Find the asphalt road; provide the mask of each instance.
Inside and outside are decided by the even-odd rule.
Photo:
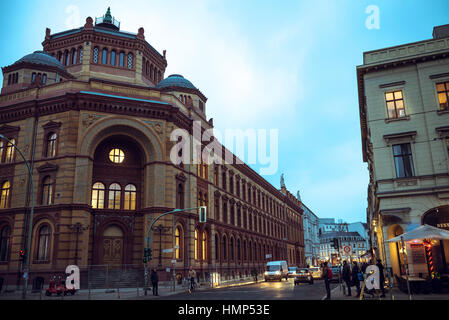
[[[313,285],[306,283],[302,283],[295,286],[292,278],[287,281],[270,281],[268,282],[262,281],[256,284],[252,284],[240,286],[217,289],[204,290],[196,291],[190,294],[188,292],[160,298],[166,300],[279,300],[321,300],[326,294],[324,280],[315,280]],[[336,287],[339,283],[331,283],[331,290]]]

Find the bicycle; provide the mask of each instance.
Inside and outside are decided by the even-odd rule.
[[[189,293],[194,293],[192,292],[196,289],[197,285],[195,281],[194,280],[192,281],[191,279],[189,286],[189,290],[188,288]]]

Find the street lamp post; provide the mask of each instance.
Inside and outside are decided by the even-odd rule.
[[[74,230],[76,233],[76,240],[75,257],[74,261],[75,260],[74,264],[77,265],[78,255],[78,245],[79,233],[83,231],[88,229],[88,227],[89,226],[85,227],[79,222],[77,222],[77,223],[68,227],[70,230]]]
[[[22,157],[30,175],[31,202],[30,217],[28,230],[24,233],[28,235],[27,242],[27,247],[25,263],[24,282],[22,297],[24,299],[26,298],[26,294],[28,282],[30,263],[31,240],[32,236],[32,230],[34,211],[34,196],[33,175],[32,170],[29,164],[21,150],[9,139],[2,134],[0,134],[0,139],[6,140],[10,144],[17,150],[21,157]]]
[[[158,267],[161,267],[162,265],[162,233],[167,231],[171,228],[167,227],[165,227],[161,224],[154,228],[154,231],[159,232],[159,254],[158,261],[159,259]]]

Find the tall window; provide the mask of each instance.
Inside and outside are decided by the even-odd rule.
[[[4,262],[8,260],[9,249],[10,237],[10,229],[7,225],[0,230],[0,261]]]
[[[225,191],[226,189],[226,173],[224,170],[222,173],[222,187]]]
[[[108,201],[108,208],[111,209],[120,209],[120,204],[121,186],[117,183],[112,183],[109,188]]]
[[[65,51],[65,54],[64,65],[67,66],[69,65],[69,60],[70,62],[69,57],[69,51]]]
[[[132,69],[133,67],[133,55],[132,53],[128,53],[127,65],[128,69]]]
[[[46,157],[54,157],[56,153],[56,144],[57,134],[55,133],[50,133],[48,136],[47,140],[47,144]]]
[[[39,229],[38,236],[38,245],[37,256],[37,260],[42,261],[50,260],[49,259],[50,239],[50,229],[48,225],[44,225]]]
[[[205,231],[203,231],[202,238],[202,260],[206,260],[207,258],[207,232]]]
[[[176,207],[179,209],[183,209],[184,207],[184,186],[182,183],[178,183],[177,186],[177,200]]]
[[[115,66],[116,62],[116,52],[117,51],[113,50],[111,52],[111,59],[110,64],[113,66]]]
[[[107,64],[108,52],[107,48],[104,48],[102,51],[102,64]]]
[[[448,154],[449,157],[449,138],[447,138],[445,139],[446,143],[446,147]]]
[[[195,229],[194,238],[194,259],[197,260],[199,259],[199,233],[198,229]]]
[[[53,182],[51,177],[49,176],[48,176],[44,178],[43,183],[42,201],[42,205],[51,205],[53,202]]]
[[[229,182],[230,189],[230,193],[232,193],[233,195],[234,191],[234,180],[232,175],[230,175]]]
[[[31,83],[34,83],[36,80],[36,73],[34,72],[33,71],[31,79]]]
[[[98,63],[99,53],[99,48],[97,47],[95,47],[93,51],[93,61],[94,63]]]
[[[42,84],[44,84],[45,85],[47,80],[47,76],[45,72],[42,77]]]
[[[214,167],[214,183],[217,187],[218,185],[218,176],[219,178],[218,171],[218,167],[216,164]]]
[[[181,259],[181,251],[182,253],[181,246],[182,232],[179,226],[175,230],[175,247],[176,245],[175,254],[175,258],[177,259]]]
[[[398,178],[414,176],[413,162],[410,143],[401,144],[393,145],[393,152],[396,170],[396,174]]]
[[[229,242],[229,250],[230,260],[233,261],[234,261],[234,240],[232,237]]]
[[[120,67],[124,67],[124,62],[125,56],[124,52],[120,52],[119,57],[119,65]]]
[[[72,49],[71,56],[71,64],[73,65],[77,63],[76,56],[77,58],[77,53],[75,49]]]
[[[8,206],[9,199],[10,193],[10,182],[8,181],[6,181],[2,184],[1,189],[0,208],[7,208]]]
[[[446,82],[442,83],[438,83],[437,85],[437,89],[438,97],[440,108],[441,110],[445,110],[449,108],[449,82]]]
[[[223,222],[226,223],[227,223],[228,219],[227,218],[227,205],[224,199],[223,204],[223,214],[222,212]]]
[[[385,93],[386,102],[387,106],[388,116],[391,119],[406,117],[402,91],[400,90],[397,91],[389,92]]]
[[[124,208],[126,210],[135,210],[136,208],[136,187],[132,184],[128,184],[125,188]]]
[[[214,237],[215,243],[215,260],[218,261],[219,261],[219,239],[217,234],[216,233]]]
[[[79,47],[78,51],[79,63],[82,63],[83,53],[83,48],[81,47]]]
[[[222,252],[223,260],[226,261],[227,259],[227,240],[225,236],[223,236],[223,248]]]
[[[100,182],[96,182],[93,186],[92,191],[92,206],[93,208],[102,209],[104,208],[105,188],[104,184]]]

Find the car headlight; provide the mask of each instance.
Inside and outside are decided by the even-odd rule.
[[[265,271],[264,275],[268,275],[268,273],[269,272]]]
[[[280,275],[281,274],[280,271],[276,271],[275,273],[276,275]]]

